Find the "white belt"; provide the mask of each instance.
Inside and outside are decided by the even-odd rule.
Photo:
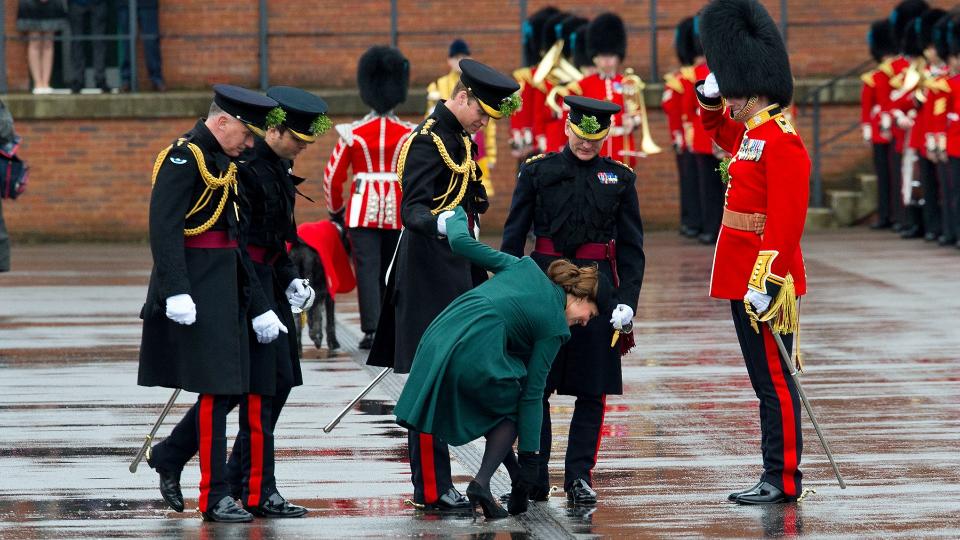
[[[394,172],[363,172],[355,174],[355,181],[365,182],[369,181],[388,182],[393,182],[398,180],[398,175]]]

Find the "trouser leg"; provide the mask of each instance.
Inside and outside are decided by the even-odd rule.
[[[890,164],[890,155],[891,143],[885,143],[883,144],[873,144],[873,151],[874,166],[877,179],[877,212],[879,224],[887,224],[892,222],[890,208],[891,199]]]
[[[365,333],[372,333],[376,331],[381,303],[382,291],[384,287],[381,277],[381,267],[386,265],[381,260],[380,231],[376,229],[360,228],[348,228],[354,263],[356,269],[357,291],[361,324],[361,330]]]
[[[98,88],[104,87],[106,83],[105,68],[106,41],[102,38],[91,42],[95,83]],[[107,2],[93,2],[90,6],[91,34],[98,35],[106,35]]]
[[[764,469],[761,479],[781,489],[787,496],[796,497],[802,492],[802,473],[799,468],[802,452],[802,437],[799,395],[794,381],[780,355],[778,348],[768,326],[758,322],[760,332],[754,332],[742,301],[731,301],[733,318],[741,348],[751,382],[759,401],[759,412],[762,438],[761,445]],[[780,336],[788,351],[792,350],[792,334]]]
[[[908,227],[907,219],[902,196],[902,165],[903,153],[896,151],[893,147],[890,156],[890,168],[891,190],[890,196],[891,204],[891,211],[894,221],[904,227]]]
[[[921,180],[924,202],[922,206],[923,224],[924,229],[928,235],[939,236],[941,224],[938,169],[936,163],[926,158],[921,157],[920,162]]]
[[[435,504],[440,496],[453,487],[450,469],[449,448],[443,441],[431,435],[410,430],[408,434],[408,446],[411,471],[411,478],[414,488],[414,501],[423,504]]]
[[[272,397],[254,394],[246,394],[240,402],[240,435],[237,439],[241,441],[241,465],[243,470],[242,495],[243,504],[248,507],[256,507],[275,491],[274,468],[274,447],[272,417]]]
[[[9,237],[3,215],[2,199],[0,201],[0,272],[6,272],[10,270],[10,244]]]
[[[174,427],[167,437],[152,447],[151,454],[148,464],[153,468],[173,473],[181,470],[198,451],[197,424],[199,405],[199,401],[194,404]]]
[[[715,237],[718,234],[722,218],[725,186],[721,180],[718,170],[720,161],[711,154],[696,154],[697,165],[702,215],[703,232]]]
[[[154,84],[163,84],[161,50],[159,40],[159,24],[158,9],[155,7],[138,7],[138,11],[137,16],[139,23],[144,51],[145,62],[148,74],[151,80]]]
[[[84,72],[85,68],[85,63],[86,41],[78,40],[72,40],[69,45],[70,54],[69,55],[71,87],[78,89],[83,88],[85,84]],[[71,37],[74,38],[85,36],[84,25],[84,20],[90,11],[90,6],[81,5],[71,2],[68,7],[68,18]]]
[[[226,477],[226,417],[231,405],[231,396],[202,394],[198,397],[197,416],[197,440],[201,475],[199,505],[200,511],[210,511],[222,498],[230,495]]]
[[[241,448],[241,439],[243,434],[242,430],[238,434],[228,459],[227,468],[228,481],[232,495],[237,499],[241,499],[244,481],[243,480],[244,470],[242,464],[242,458],[243,452]],[[275,430],[280,413],[285,404],[291,390],[290,386],[289,387],[278,388],[276,393],[271,399],[270,416],[271,434]],[[274,477],[272,481],[273,490],[276,490]],[[267,491],[268,495],[271,491]]]
[[[582,479],[592,486],[592,471],[596,464],[601,440],[606,396],[577,396],[571,421],[565,460],[565,471],[564,488],[568,490],[576,479]]]

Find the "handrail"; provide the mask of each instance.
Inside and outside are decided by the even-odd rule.
[[[874,63],[873,60],[867,60],[819,85],[810,91],[805,101],[805,105],[811,105],[813,109],[812,143],[813,151],[811,162],[811,198],[810,205],[814,207],[824,207],[821,168],[821,155],[823,146],[835,140],[839,135],[835,135],[827,141],[821,141],[821,95],[823,91],[829,89],[832,93],[839,82],[861,72]],[[841,131],[841,136],[853,130],[855,126]]]

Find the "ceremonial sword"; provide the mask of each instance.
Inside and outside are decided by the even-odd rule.
[[[133,461],[128,468],[131,473],[135,473],[141,461],[149,452],[153,438],[161,424],[173,406],[181,390],[178,388],[173,391],[171,396],[153,426],[150,432],[146,437],[144,442]]]
[[[333,430],[346,414],[386,376],[394,368],[388,367],[382,370],[354,399],[341,410],[337,416],[326,425],[323,430],[326,434]]]
[[[780,355],[795,383],[798,393],[818,436],[822,446],[830,462],[841,489],[845,489],[846,485],[841,475],[828,444],[816,419],[810,403],[804,391],[797,372],[795,364],[792,360],[779,334],[773,328],[772,321],[767,321],[768,327],[776,342],[779,350]]]

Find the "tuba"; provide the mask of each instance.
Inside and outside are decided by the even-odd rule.
[[[646,85],[640,77],[636,74],[632,68],[628,68],[624,71],[623,80],[623,94],[626,114],[634,117],[639,115],[641,123],[641,135],[640,154],[649,155],[662,152],[661,148],[653,141],[649,126],[648,117],[645,103],[644,92]]]

